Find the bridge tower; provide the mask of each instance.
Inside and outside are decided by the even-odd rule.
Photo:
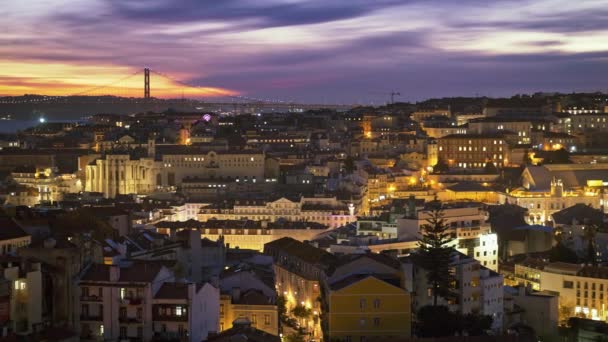
[[[144,97],[145,99],[149,99],[150,97],[150,70],[149,68],[145,68],[144,71]]]

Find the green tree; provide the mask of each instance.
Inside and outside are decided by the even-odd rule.
[[[286,304],[286,299],[285,297],[281,295],[282,296],[278,296],[276,303],[277,305],[278,315],[281,322],[285,322],[287,317]]]
[[[578,261],[578,257],[575,251],[572,250],[566,246],[561,242],[557,243],[549,252],[549,258],[551,262],[556,262],[577,263]]]
[[[449,171],[449,166],[443,159],[439,158],[436,165],[433,166],[433,172],[436,173],[444,173]]]
[[[296,332],[292,332],[284,337],[284,341],[287,342],[304,342],[306,341],[304,337],[300,334]]]
[[[486,335],[486,332],[491,329],[492,324],[493,320],[491,316],[485,315],[475,314],[471,313],[466,315],[461,319],[462,325],[462,330],[467,332],[467,335],[471,336],[475,336]]]
[[[484,169],[484,173],[487,174],[496,174],[498,173],[498,169],[496,167],[493,162],[489,161],[485,164]]]
[[[417,313],[416,334],[419,337],[429,338],[430,337],[439,337],[454,336],[461,328],[461,317],[457,314],[452,312],[445,306],[434,306],[428,305],[420,308]]]
[[[343,167],[346,174],[350,174],[354,172],[356,170],[356,166],[354,158],[350,156],[349,156],[344,160]]]
[[[583,237],[587,244],[587,249],[586,262],[594,266],[597,266],[597,255],[596,236],[598,228],[597,224],[588,224],[583,227],[584,231]]]
[[[454,280],[454,276],[449,266],[454,248],[450,245],[454,240],[450,227],[446,224],[441,207],[441,202],[437,201],[435,207],[431,212],[426,224],[421,227],[421,237],[419,240],[419,248],[416,256],[418,263],[427,273],[427,280],[431,286],[433,298],[433,305],[437,307],[437,301],[439,296],[444,297],[450,295],[450,289]]]
[[[527,149],[524,151],[523,162],[526,165],[532,165],[533,162],[531,156],[530,158],[530,153],[528,149]]]
[[[298,318],[304,319],[309,318],[312,314],[312,310],[302,305],[297,304],[291,311],[292,315]]]

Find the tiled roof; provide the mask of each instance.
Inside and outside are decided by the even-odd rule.
[[[12,218],[6,217],[0,217],[0,240],[7,240],[20,238],[29,236]]]
[[[400,287],[400,279],[397,277],[392,275],[370,274],[354,274],[330,285],[330,288],[334,291],[340,290],[354,284],[367,278],[372,277],[394,286],[396,287]]]

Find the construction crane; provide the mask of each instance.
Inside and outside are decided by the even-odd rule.
[[[395,95],[400,96],[401,96],[400,92],[395,92],[394,90],[390,92],[391,100],[391,104],[394,104],[394,97]]]

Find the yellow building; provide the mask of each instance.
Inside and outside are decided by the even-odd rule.
[[[363,341],[368,337],[383,337],[396,338],[411,337],[411,298],[409,293],[404,289],[400,287],[400,278],[392,276],[370,275],[356,274],[331,284],[326,300],[328,310],[325,314],[327,318],[327,340]]]
[[[237,298],[228,294],[222,294],[220,298],[220,332],[232,328],[234,321],[238,319],[246,319],[250,322],[252,327],[276,336],[279,330],[279,323],[277,306],[273,304],[268,303],[267,297],[255,290],[248,290],[242,294]]]

